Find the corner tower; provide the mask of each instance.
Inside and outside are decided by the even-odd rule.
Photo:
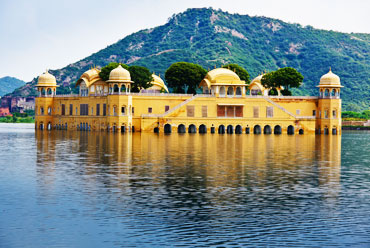
[[[335,74],[330,69],[329,72],[321,77],[319,85],[317,87],[319,88],[318,115],[316,125],[316,132],[319,134],[341,134],[341,106],[340,91],[342,87],[340,82],[340,78]]]
[[[39,76],[37,86],[38,96],[35,100],[35,128],[40,130],[46,129],[50,130],[52,126],[52,115],[54,110],[53,103],[54,97],[56,94],[56,89],[57,87],[56,78],[47,71]]]

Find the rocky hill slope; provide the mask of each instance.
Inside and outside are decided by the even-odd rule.
[[[51,71],[57,78],[58,82],[62,87],[58,88],[58,93],[67,93],[74,89],[73,85],[83,72],[94,65],[103,66],[112,61],[146,66],[154,72],[163,74],[170,64],[179,61],[198,63],[208,69],[230,62],[239,64],[248,70],[252,78],[266,70],[274,70],[280,67],[291,66],[300,71],[305,76],[304,85],[294,94],[317,95],[317,85],[321,75],[327,73],[331,65],[333,72],[341,77],[342,83],[345,87],[342,92],[344,108],[349,109],[359,108],[364,109],[369,108],[370,98],[370,34],[344,33],[314,29],[310,26],[304,27],[298,24],[290,24],[280,20],[263,17],[251,17],[247,15],[232,14],[208,8],[190,9],[182,13],[173,15],[166,24],[152,29],[144,30],[130,35],[86,58],[58,70]],[[13,95],[24,95],[35,94],[34,86],[36,77],[31,83],[14,91]]]

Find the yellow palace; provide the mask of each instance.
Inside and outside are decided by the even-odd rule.
[[[264,88],[261,84],[261,75],[252,80],[251,84],[247,86],[233,71],[225,68],[218,68],[208,72],[205,78],[200,82],[199,86],[202,90],[202,94],[171,94],[160,77],[153,74],[152,86],[138,93],[130,93],[131,85],[136,82],[131,81],[130,72],[119,66],[110,72],[109,81],[103,81],[99,76],[99,70],[95,68],[85,71],[76,84],[79,88],[79,94],[63,95],[56,95],[57,82],[55,77],[47,72],[39,76],[37,87],[39,95],[36,99],[36,117],[35,128],[43,130],[59,129],[68,130],[73,130],[125,132],[203,133],[270,134],[302,134],[306,133],[329,134],[341,134],[341,105],[340,92],[341,86],[339,77],[330,71],[321,77],[318,87],[319,97],[307,96],[280,96],[268,96],[269,89]]]

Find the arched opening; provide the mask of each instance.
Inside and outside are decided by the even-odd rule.
[[[299,129],[299,134],[302,135],[304,134],[304,130],[303,129]]]
[[[203,133],[201,134],[207,133],[207,129],[205,125],[203,124],[202,123],[199,127],[199,133]]]
[[[65,130],[69,129],[68,128],[67,123],[65,123]]]
[[[154,133],[159,133],[159,128],[157,127],[154,128]]]
[[[227,128],[227,133],[229,134],[233,134],[234,130],[233,126],[232,125],[228,125]]]
[[[51,130],[52,129],[52,125],[50,121],[47,126],[47,130]]]
[[[43,87],[41,91],[41,96],[45,96],[46,95],[46,91]]]
[[[237,87],[236,90],[236,96],[241,96],[242,94],[241,87]]]
[[[219,95],[221,96],[225,96],[225,88],[223,85],[220,89],[220,91]]]
[[[324,134],[327,135],[329,134],[329,130],[326,126],[324,129]]]
[[[52,113],[52,108],[50,107],[48,107],[48,115],[51,115]]]
[[[88,126],[88,131],[91,131],[91,125]]]
[[[336,95],[336,89],[332,89],[331,94],[332,97],[334,98]]]
[[[220,125],[218,128],[218,133],[220,134],[224,134],[225,132],[225,126],[224,125]]]
[[[264,128],[264,134],[271,134],[272,132],[271,127],[268,125],[267,124]]]
[[[189,125],[188,132],[189,133],[196,133],[196,126],[194,124],[190,124],[192,125]]]
[[[125,133],[126,132],[126,128],[125,125],[122,125],[121,128],[121,133]]]
[[[213,135],[215,132],[215,127],[212,126],[210,130],[210,131]]]
[[[48,96],[52,96],[52,89],[50,88],[47,89],[47,94]]]
[[[335,135],[337,134],[337,129],[338,128],[334,127],[332,129],[332,134]]]
[[[115,84],[113,88],[113,92],[116,93],[118,93],[119,92],[119,88],[117,84]]]
[[[254,126],[254,134],[261,134],[261,127],[259,125],[255,125],[257,126]]]
[[[274,134],[282,134],[282,129],[280,125],[276,125],[274,128]]]
[[[178,127],[178,133],[186,133],[186,129],[184,124],[180,124]]]
[[[39,129],[42,130],[44,129],[44,125],[41,121]]]
[[[121,94],[122,92],[126,92],[126,88],[124,84],[123,83],[120,89]]]
[[[294,133],[294,127],[291,125],[289,125],[287,129],[287,134],[289,135],[293,135]]]
[[[238,134],[242,134],[242,129],[241,125],[237,125],[235,129],[235,133]]]
[[[59,130],[61,130],[61,124],[59,124],[58,129]]]
[[[329,97],[329,89],[325,89],[324,94],[325,97]]]
[[[172,132],[172,128],[170,124],[165,124],[164,127],[164,133],[171,133]]]
[[[229,96],[233,96],[234,95],[234,91],[233,87],[228,87],[227,94]]]

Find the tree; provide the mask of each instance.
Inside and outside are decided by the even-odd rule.
[[[171,65],[165,72],[165,79],[168,84],[168,86],[172,88],[175,93],[186,93],[184,92],[195,94],[199,84],[204,78],[207,72],[204,68],[199,65],[191,63],[185,62],[176,62]]]
[[[99,74],[100,78],[105,81],[109,80],[109,75],[112,70],[116,68],[120,65],[125,69],[127,70],[129,68],[126,64],[114,62],[112,62],[107,65],[101,68],[101,70]]]
[[[152,86],[151,81],[153,80],[152,75],[148,68],[141,66],[132,66],[128,67],[128,71],[129,71],[131,76],[131,80],[134,81],[131,91],[134,92],[139,92],[141,88],[142,90],[144,87],[144,89],[148,88]]]
[[[242,67],[237,64],[226,64],[228,65],[224,65],[221,67],[229,69],[233,71],[238,75],[241,80],[244,80],[248,85],[250,82],[250,76],[247,70],[246,70]]]
[[[281,91],[283,95],[291,95],[290,87],[291,88],[298,88],[301,84],[304,78],[301,73],[300,73],[296,70],[294,68],[288,67],[284,67],[286,68],[281,68],[276,71],[268,73],[263,76],[261,80],[262,85],[266,88],[279,88],[284,87],[284,90]]]

